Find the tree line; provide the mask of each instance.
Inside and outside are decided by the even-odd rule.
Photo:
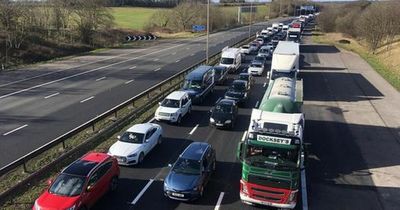
[[[357,39],[361,40],[365,40],[372,52],[375,53],[378,48],[385,45],[390,46],[390,44],[394,42],[400,33],[400,1],[373,2],[369,1],[359,1],[347,4],[337,5],[325,6],[317,20],[322,31],[327,32],[340,32]]]

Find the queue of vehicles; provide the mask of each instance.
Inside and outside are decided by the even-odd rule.
[[[277,36],[280,42],[275,48],[271,36],[281,33],[287,28],[285,24],[276,24],[265,30],[252,42],[239,48],[231,48],[227,47],[222,50],[220,63],[216,66],[200,66],[186,76],[181,90],[173,92],[160,102],[153,118],[157,121],[165,121],[178,124],[191,112],[193,103],[200,104],[212,92],[216,84],[224,84],[228,73],[237,72],[242,64],[243,54],[258,54],[245,72],[240,73],[237,79],[232,82],[223,97],[218,100],[210,111],[209,125],[219,128],[235,128],[239,105],[245,104],[250,95],[251,87],[254,82],[253,75],[262,76],[265,69],[266,60],[272,58],[270,83],[258,109],[253,109],[249,128],[245,138],[238,146],[237,156],[242,163],[242,178],[240,182],[240,198],[244,203],[289,208],[295,208],[299,186],[299,172],[304,165],[305,147],[303,143],[304,116],[301,112],[302,96],[302,82],[297,79],[299,57],[298,44],[293,42],[281,42],[287,37]],[[32,209],[36,210],[47,209],[88,209],[108,191],[115,191],[118,185],[119,165],[134,165],[142,163],[147,154],[158,145],[162,144],[163,128],[155,123],[144,123],[135,125],[126,130],[109,149],[108,153],[88,153],[64,169],[55,179],[48,182],[49,186],[36,201]],[[209,143],[194,142],[185,149],[174,163],[169,165],[170,169],[164,181],[164,195],[172,199],[184,201],[191,201],[202,197],[205,187],[216,167],[216,152]],[[290,52],[282,52],[281,48]]]

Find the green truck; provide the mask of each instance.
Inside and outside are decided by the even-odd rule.
[[[237,156],[242,164],[242,176],[240,182],[240,197],[243,202],[249,204],[257,204],[276,207],[284,209],[292,209],[296,206],[300,183],[300,173],[304,166],[304,156],[305,150],[303,142],[303,132],[305,120],[301,111],[302,101],[302,80],[299,80],[295,77],[279,77],[271,81],[258,109],[253,109],[252,112],[250,125],[242,140],[238,145]]]

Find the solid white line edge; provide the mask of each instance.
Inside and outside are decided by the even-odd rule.
[[[218,199],[217,203],[214,209],[215,210],[219,210],[221,204],[224,196],[224,192],[221,192]]]
[[[189,135],[192,135],[198,127],[199,125],[198,123],[189,133]]]
[[[145,186],[139,193],[131,203],[133,205],[135,205],[143,195],[145,192],[150,186],[153,182],[155,180],[151,179],[149,181]]]

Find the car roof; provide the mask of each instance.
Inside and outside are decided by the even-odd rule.
[[[62,171],[62,173],[74,175],[83,176],[88,176],[91,171],[98,165],[103,162],[107,160],[110,156],[104,153],[99,153],[93,152],[85,155],[71,164]]]
[[[187,96],[187,93],[183,91],[175,91],[171,93],[166,97],[166,99],[179,100],[185,96],[186,94]]]
[[[242,80],[235,80],[231,83],[234,84],[240,84],[240,83],[245,85],[248,83],[246,81]]]
[[[143,124],[138,124],[134,125],[128,129],[127,128],[127,132],[132,132],[145,134],[151,127],[152,127],[154,126],[150,123],[141,123]]]
[[[203,65],[202,65],[198,67],[194,70],[189,73],[186,77],[186,79],[193,80],[202,80],[204,74],[209,71],[209,70],[213,68],[213,66]]]
[[[209,144],[204,142],[193,142],[186,148],[180,156],[181,157],[187,159],[197,160],[201,160],[202,157],[208,147],[212,145]]]

